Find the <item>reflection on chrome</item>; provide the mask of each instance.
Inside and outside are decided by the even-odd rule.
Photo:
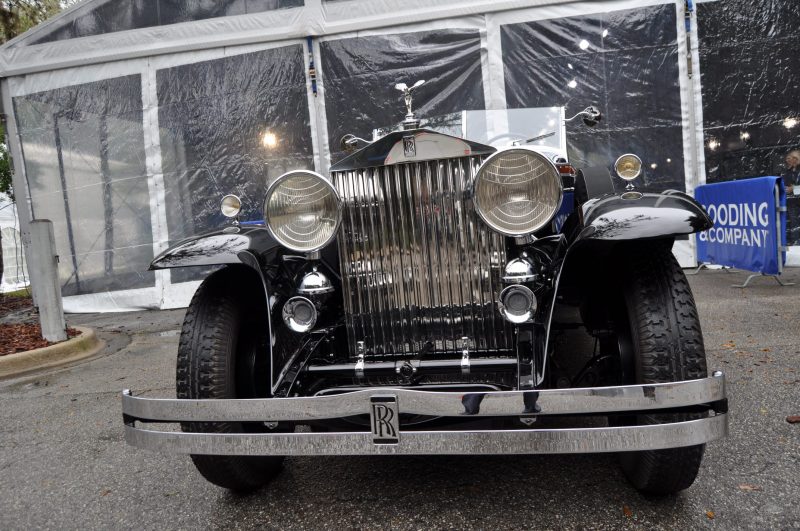
[[[289,249],[302,252],[311,252],[321,249],[334,238],[340,221],[340,202],[338,193],[324,177],[314,172],[303,170],[284,174],[274,181],[267,190],[264,207],[265,220],[268,228],[277,241]]]
[[[481,223],[467,194],[483,157],[473,156],[380,167],[332,172],[332,179],[343,200],[344,210],[339,242],[344,297],[345,318],[351,346],[361,339],[376,358],[419,352],[428,338],[434,338],[437,353],[460,357],[460,338],[469,337],[470,349],[495,352],[512,348],[510,328],[497,313],[495,305],[502,287],[500,279],[506,254],[504,239]]]
[[[481,167],[475,180],[474,191],[474,200],[478,214],[493,230],[508,236],[524,236],[532,233],[545,226],[553,217],[561,204],[563,192],[559,173],[553,163],[544,156],[530,149],[513,148],[497,152],[488,158]]]

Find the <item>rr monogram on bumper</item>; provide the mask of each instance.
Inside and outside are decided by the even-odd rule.
[[[400,434],[399,417],[399,412],[396,395],[379,395],[370,397],[370,413],[373,441],[376,444],[395,444],[399,443]]]

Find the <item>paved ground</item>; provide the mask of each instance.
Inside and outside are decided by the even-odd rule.
[[[731,437],[709,446],[700,476],[694,487],[671,499],[647,499],[629,487],[617,469],[613,456],[405,458],[290,458],[281,476],[264,490],[249,496],[234,496],[203,481],[186,457],[159,455],[127,447],[122,438],[119,393],[123,387],[164,397],[173,393],[174,359],[182,311],[72,316],[69,324],[95,326],[110,345],[101,356],[73,367],[0,383],[0,529],[175,528],[295,528],[330,529],[376,527],[413,528],[511,528],[800,529],[800,425],[787,424],[785,416],[800,413],[800,286],[781,288],[765,278],[743,291],[728,287],[745,275],[711,270],[691,279],[703,321],[710,368],[721,368],[728,374],[732,411]],[[800,269],[785,275],[800,284]]]

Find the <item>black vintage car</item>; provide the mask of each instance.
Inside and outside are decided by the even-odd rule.
[[[608,169],[576,171],[564,159],[520,141],[500,149],[420,127],[410,111],[410,92],[407,88],[409,114],[400,129],[368,143],[331,167],[328,176],[301,169],[275,178],[265,195],[262,226],[241,226],[236,220],[241,204],[235,196],[224,197],[222,210],[233,222],[217,231],[183,241],[154,259],[152,269],[224,264],[200,285],[186,313],[177,356],[177,399],[154,399],[122,394],[127,442],[143,448],[189,454],[202,475],[217,485],[237,490],[256,489],[276,474],[286,455],[427,454],[526,454],[619,452],[621,465],[631,483],[644,492],[666,494],[688,488],[698,473],[705,444],[727,433],[727,404],[722,373],[708,375],[700,324],[690,288],[671,250],[676,238],[707,229],[712,223],[700,205],[683,192],[640,193],[633,184],[642,171],[640,158],[625,154],[614,164],[617,175],[632,184],[616,192]],[[155,431],[151,423],[180,422],[181,431]],[[600,116],[589,108],[579,115],[591,124]],[[354,147],[361,140],[349,135],[343,145]]]

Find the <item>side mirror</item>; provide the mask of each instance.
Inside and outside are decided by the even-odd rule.
[[[570,122],[574,120],[580,116],[587,127],[593,127],[597,125],[602,119],[602,114],[599,109],[593,106],[590,106],[570,118],[565,119],[565,122]]]
[[[599,109],[593,106],[589,106],[581,113],[583,116],[583,121],[587,127],[595,127],[602,119],[602,114]]]
[[[342,150],[349,153],[355,151],[358,147],[359,142],[366,144],[370,143],[369,142],[352,134],[345,134],[340,141],[340,146]]]
[[[346,152],[350,152],[354,151],[358,141],[355,141],[355,136],[351,134],[344,134],[340,140],[340,147],[342,151]]]

